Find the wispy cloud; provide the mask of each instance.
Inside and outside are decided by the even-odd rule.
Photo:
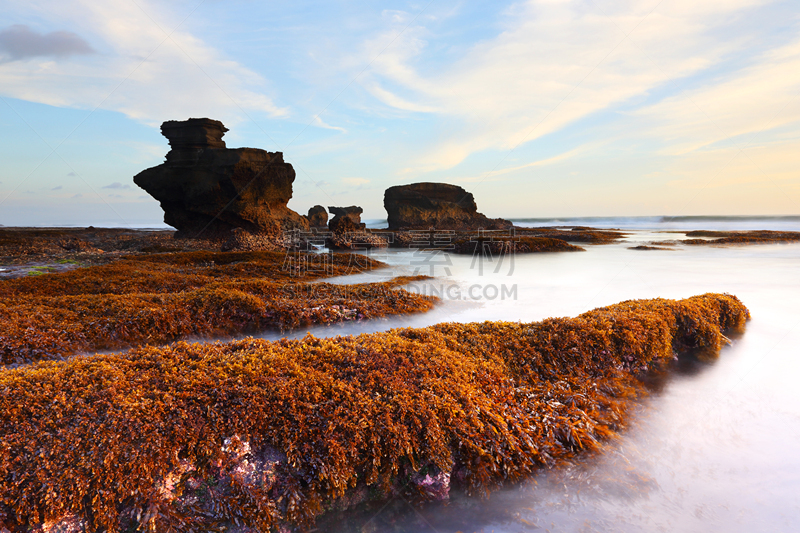
[[[129,184],[124,184],[120,182],[114,182],[112,183],[104,186],[101,188],[108,189],[129,189],[131,188]]]
[[[47,0],[11,0],[11,5],[20,13],[34,12],[55,23],[73,28],[85,35],[90,34],[92,41],[103,53],[56,62],[28,53],[28,60],[4,63],[0,69],[0,94],[25,100],[63,107],[101,108],[121,112],[133,119],[156,126],[166,119],[183,119],[195,116],[211,116],[231,125],[246,119],[244,113],[262,112],[274,117],[287,115],[288,110],[277,106],[269,96],[268,80],[228,57],[182,27],[176,27],[192,10],[184,3],[182,13],[174,5],[142,0],[135,2],[124,0],[108,0],[103,2]]]
[[[374,62],[362,85],[385,105],[412,112],[435,113],[450,124],[451,133],[430,146],[405,172],[419,173],[451,168],[473,154],[488,149],[507,151],[561,129],[591,115],[649,95],[651,91],[667,83],[694,75],[716,64],[743,43],[712,36],[712,30],[742,10],[764,2],[754,0],[662,3],[657,0],[634,0],[623,4],[606,2],[588,4],[575,0],[553,2],[532,0],[515,5],[509,13],[505,31],[472,47],[458,60],[440,69],[423,69],[425,54],[424,28],[420,26],[405,33],[398,44]]]
[[[347,133],[347,130],[341,127],[333,126],[326,123],[321,119],[319,115],[316,115],[313,120],[313,124],[319,127],[326,129],[334,130],[339,131],[343,133]]]
[[[45,34],[37,33],[25,25],[13,25],[0,31],[0,54],[4,54],[9,60],[18,60],[41,56],[52,56],[58,58],[65,58],[73,55],[90,54],[96,52],[85,40],[75,33],[68,31],[57,31]]]
[[[584,145],[551,157],[534,161],[526,164],[509,167],[491,171],[479,176],[460,178],[458,182],[475,182],[492,181],[498,177],[504,175],[517,172],[529,168],[540,167],[554,164],[565,161],[586,151],[597,147],[596,142],[589,145]]]
[[[753,65],[719,78],[696,89],[682,92],[635,112],[636,117],[640,119],[634,126],[638,135],[645,135],[665,140],[665,152],[679,155],[705,148],[716,143],[728,141],[732,147],[745,147],[752,138],[753,134],[800,122],[800,37],[792,42],[767,52]]]

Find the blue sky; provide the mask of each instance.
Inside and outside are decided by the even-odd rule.
[[[157,129],[162,121],[205,116],[223,121],[230,130],[225,138],[229,147],[248,146],[281,151],[298,172],[290,207],[304,214],[311,205],[362,205],[365,218],[384,218],[383,191],[391,185],[421,181],[457,183],[474,193],[480,210],[490,216],[519,217],[646,215],[800,214],[800,8],[796,1],[722,0],[617,0],[494,2],[440,0],[412,2],[107,0],[6,0],[0,12],[0,225],[67,225],[156,226],[162,222],[159,205],[131,182],[136,172],[162,162],[169,145]]]

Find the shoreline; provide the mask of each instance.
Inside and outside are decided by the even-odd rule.
[[[465,255],[491,255],[583,251],[583,246],[624,243],[627,235],[637,232],[650,233],[654,230],[628,229],[601,229],[582,226],[542,227],[516,227],[511,230],[442,231],[420,230],[391,232],[384,229],[368,229],[337,236],[329,232],[314,230],[298,237],[296,233],[288,233],[283,237],[252,235],[246,232],[234,233],[228,238],[204,239],[179,239],[174,237],[176,230],[164,229],[82,228],[56,227],[0,227],[0,280],[65,271],[84,266],[100,265],[133,255],[204,251],[262,251],[317,250],[328,244],[333,252],[346,252],[384,247],[432,250]],[[800,231],[754,230],[713,231],[707,230],[659,230],[654,233],[683,234],[684,239],[649,240],[631,248],[636,250],[665,249],[683,246],[739,246],[759,244],[800,242]]]

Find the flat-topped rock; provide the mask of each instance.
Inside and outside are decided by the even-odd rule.
[[[328,225],[330,230],[334,232],[346,232],[359,231],[364,229],[367,226],[361,222],[361,216],[363,209],[358,206],[341,207],[329,206],[328,209],[333,216]]]
[[[215,149],[225,149],[226,145],[222,138],[228,130],[221,121],[205,118],[191,118],[185,121],[167,121],[162,124],[161,129],[162,134],[168,139],[171,149],[167,156],[167,161],[178,159],[184,156],[192,157],[197,151],[210,148]]]
[[[361,214],[363,213],[363,209],[358,206],[339,207],[333,206],[329,206],[328,209],[331,214],[334,215],[334,218],[339,217],[346,217],[352,220],[357,223],[361,223]]]
[[[163,164],[143,171],[134,177],[134,182],[159,201],[164,212],[164,221],[178,230],[176,237],[193,238],[204,238],[229,235],[232,229],[241,228],[253,234],[275,234],[285,230],[309,228],[308,220],[286,206],[291,198],[295,172],[291,164],[284,162],[282,153],[252,148],[227,149],[222,137],[227,130],[220,121],[202,118],[183,121],[167,121],[162,124],[162,133],[168,138],[172,148]]]
[[[512,223],[503,219],[491,219],[478,212],[474,196],[461,187],[452,184],[425,182],[391,187],[385,191],[384,204],[388,217],[389,230],[412,229],[425,229],[429,228],[463,230],[480,229],[506,229],[512,227]]]

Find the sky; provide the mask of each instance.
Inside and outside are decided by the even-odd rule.
[[[795,0],[546,0],[485,2],[450,0],[395,1],[107,0],[3,0],[0,19],[0,225],[87,225],[155,227],[163,225],[160,205],[132,182],[134,174],[163,162],[169,146],[159,129],[161,122],[202,116],[220,120],[231,130],[225,136],[228,147],[253,147],[282,152],[297,172],[290,208],[304,214],[312,205],[362,205],[365,219],[384,219],[383,192],[389,186],[426,181],[456,183],[474,194],[480,211],[491,217],[757,215],[800,214],[800,4]]]

